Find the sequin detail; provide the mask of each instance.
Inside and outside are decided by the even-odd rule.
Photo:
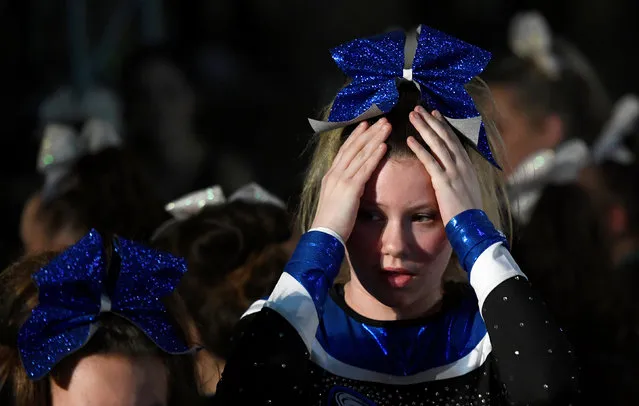
[[[110,311],[123,317],[137,326],[161,349],[170,353],[184,353],[189,351],[178,330],[171,322],[166,308],[160,299],[173,291],[186,271],[185,261],[171,255],[155,251],[124,239],[114,238],[114,257],[120,257],[120,272],[112,292],[106,286],[106,263],[102,236],[92,229],[87,235],[33,275],[33,279],[39,290],[39,304],[33,309],[30,317],[21,328],[18,335],[18,345],[23,366],[31,379],[41,379],[60,361],[85,345],[91,335],[99,326],[99,318],[105,295],[111,301]]]
[[[448,223],[445,228],[448,238],[464,269],[469,273],[477,259],[487,248],[496,243],[501,243],[508,248],[507,241],[505,235],[494,227],[487,216],[482,210],[473,209],[467,210],[453,217]]]
[[[309,399],[323,399],[309,404],[363,406],[376,405],[411,406],[452,406],[487,405],[499,400],[499,396],[495,397],[491,393],[490,379],[485,366],[462,377],[413,385],[384,385],[348,379],[326,372],[319,368],[315,364],[311,364],[308,376],[312,383],[309,387]],[[341,397],[352,401],[351,403],[337,403],[335,395],[344,393],[351,395]]]

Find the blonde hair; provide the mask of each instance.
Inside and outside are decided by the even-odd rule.
[[[317,207],[322,179],[330,167],[340,148],[351,132],[352,127],[345,127],[318,134],[312,142],[315,146],[311,161],[307,171],[298,209],[296,221],[301,232],[307,231],[312,224]],[[512,221],[503,172],[493,166],[466,142],[464,147],[468,153],[477,173],[481,190],[483,209],[497,229],[504,231],[509,237],[512,232]],[[469,82],[466,87],[482,117],[491,150],[496,161],[502,166],[504,147],[494,120],[496,113],[494,102],[487,85],[484,81],[477,77]],[[417,98],[411,99],[407,94],[416,93],[405,86],[400,86],[400,100],[395,108],[386,115],[393,126],[393,134],[397,131],[405,135],[401,140],[405,144],[406,135],[415,135],[417,140],[422,140],[408,121],[408,114],[419,102]],[[463,281],[467,279],[455,256],[452,257],[444,276],[444,281]],[[389,148],[387,156],[411,156],[416,158],[413,153],[401,148]],[[339,280],[343,282],[347,268],[343,266]],[[324,120],[328,115],[332,104],[325,109]],[[396,129],[397,123],[401,127],[401,131]]]

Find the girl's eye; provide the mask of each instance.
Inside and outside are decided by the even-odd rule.
[[[369,221],[380,221],[384,219],[384,217],[379,213],[375,211],[369,210],[360,209],[358,212],[358,220]]]
[[[431,214],[416,214],[414,215],[413,216],[413,221],[416,222],[420,222],[420,223],[433,221],[434,220],[436,216],[435,216]]]

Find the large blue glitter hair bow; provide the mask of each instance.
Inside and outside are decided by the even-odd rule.
[[[422,24],[415,32],[408,35],[402,31],[396,31],[366,39],[358,39],[334,48],[331,52],[335,62],[350,79],[350,83],[340,91],[334,101],[327,121],[308,120],[316,133],[343,127],[390,112],[399,100],[398,83],[403,80],[413,82],[421,92],[422,101],[427,108],[438,110],[456,130],[475,146],[485,159],[497,166],[489,146],[485,129],[481,117],[465,87],[470,80],[481,73],[491,58],[491,53]]]
[[[39,291],[39,303],[19,331],[18,345],[23,366],[31,379],[37,380],[47,375],[57,363],[84,346],[100,326],[100,313],[110,312],[122,317],[139,328],[162,350],[171,354],[180,354],[190,352],[180,332],[171,322],[166,308],[160,299],[174,291],[187,268],[184,260],[165,253],[158,252],[122,238],[114,238],[113,261],[119,262],[119,273],[112,287],[108,286],[105,253],[102,236],[93,229],[84,238],[55,258],[32,276]]]

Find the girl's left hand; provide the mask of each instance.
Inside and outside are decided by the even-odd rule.
[[[458,137],[453,131],[440,113],[435,110],[431,116],[422,106],[417,106],[414,111],[409,114],[410,121],[415,127],[425,142],[430,148],[433,154],[429,152],[412,137],[407,140],[408,145],[425,167],[431,177],[433,186],[437,199],[442,220],[445,226],[455,216],[469,209],[482,209],[482,196],[477,174],[467,152]]]

